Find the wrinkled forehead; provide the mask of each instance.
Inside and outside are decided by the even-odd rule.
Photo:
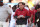
[[[18,4],[21,5],[22,5],[22,3]]]

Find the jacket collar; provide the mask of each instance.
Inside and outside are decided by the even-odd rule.
[[[21,10],[22,12],[25,8],[22,9],[22,11],[19,7],[20,12]]]

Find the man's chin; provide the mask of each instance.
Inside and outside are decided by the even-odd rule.
[[[19,8],[22,9],[24,8]]]

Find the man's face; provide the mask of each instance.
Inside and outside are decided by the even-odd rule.
[[[11,5],[8,6],[11,8]]]
[[[17,8],[13,7],[13,11],[17,10],[15,9]]]
[[[25,5],[22,5],[22,3],[20,3],[19,6],[20,9],[23,9]]]
[[[36,10],[38,11],[39,12],[40,12],[40,8]]]

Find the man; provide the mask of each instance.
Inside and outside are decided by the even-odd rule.
[[[34,27],[36,25],[34,24],[35,22],[35,14],[37,11],[35,8],[33,11],[33,19],[32,23]]]
[[[37,26],[40,27],[40,5],[37,5],[36,9],[37,7],[37,11],[35,15],[35,24],[39,25]]]
[[[29,19],[29,23],[31,26],[32,27],[34,26],[35,18],[35,13],[38,11],[32,7],[31,11],[30,9],[29,11],[31,19],[30,21]],[[31,22],[31,23],[30,24],[30,22]],[[30,27],[30,26],[29,25],[29,27]]]
[[[8,23],[7,25],[8,19],[10,20],[12,11],[11,10],[8,6],[2,4],[4,3],[0,0],[0,27],[8,27]]]
[[[26,27],[27,22],[27,18],[28,19],[30,15],[29,16],[28,10],[25,9],[24,6],[25,8],[25,3],[21,2],[18,4],[19,8],[20,9],[17,9],[14,16],[17,20],[16,23],[17,23],[16,27]]]
[[[16,6],[15,4],[12,8],[12,12],[13,11],[11,16],[10,27],[15,27],[16,19],[14,19],[14,15],[16,10]]]

